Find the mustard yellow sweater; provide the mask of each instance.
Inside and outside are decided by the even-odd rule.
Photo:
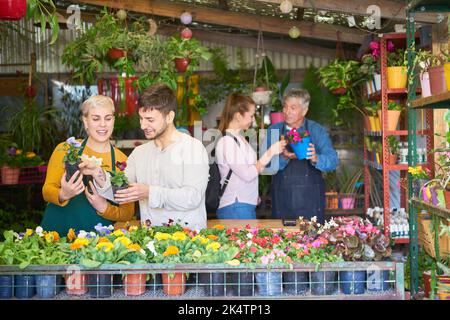
[[[44,200],[62,207],[66,205],[70,200],[60,203],[58,197],[61,186],[61,178],[65,171],[63,160],[65,152],[63,147],[64,143],[60,143],[55,149],[49,161],[46,177],[42,192]],[[123,222],[132,220],[134,216],[135,203],[129,203],[116,206],[112,205],[108,202],[107,210],[104,213],[96,212],[101,216],[106,219],[114,221],[121,221]],[[103,153],[95,152],[86,145],[83,154],[103,159],[103,166],[105,170],[110,171],[112,170],[111,157],[111,152]],[[114,148],[115,152],[116,161],[123,162],[127,160],[127,156],[117,148]]]

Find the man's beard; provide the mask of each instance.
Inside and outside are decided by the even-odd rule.
[[[154,140],[162,136],[166,131],[168,127],[167,123],[164,123],[164,125],[158,133],[156,133],[156,135],[152,138],[147,139],[149,140]]]

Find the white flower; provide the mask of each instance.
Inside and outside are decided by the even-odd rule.
[[[139,252],[143,255],[145,255],[145,251],[142,249],[141,248]]]
[[[157,255],[157,253],[154,246],[154,241],[150,241],[146,246],[149,251],[155,256]]]
[[[98,235],[94,232],[90,232],[89,235],[90,237],[94,238]]]
[[[317,222],[317,217],[315,216],[311,218],[311,221],[315,223]]]
[[[247,247],[251,247],[252,243],[252,241],[249,241],[246,243]]]
[[[43,228],[39,226],[38,226],[35,231],[35,233],[39,235],[41,238],[43,235]]]
[[[115,229],[113,225],[109,225],[107,228],[108,230],[113,231]]]
[[[24,237],[22,237],[16,232],[14,232],[13,235],[16,239],[16,240],[20,240]]]
[[[98,167],[100,167],[102,164],[103,160],[102,158],[98,158],[94,156],[82,155],[81,157],[82,161],[84,161],[89,162]]]
[[[86,231],[82,230],[80,230],[77,236],[79,238],[86,238],[87,234]]]
[[[253,234],[252,233],[248,233],[247,236],[247,238],[252,239],[253,238]]]

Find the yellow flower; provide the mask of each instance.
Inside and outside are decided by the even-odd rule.
[[[114,230],[113,235],[117,237],[124,236],[124,232],[123,234],[122,229],[121,231],[120,229],[115,231]]]
[[[18,155],[22,154],[22,150],[21,149],[17,149],[16,151],[16,155]]]
[[[98,243],[106,242],[104,243],[109,242],[111,242],[105,237],[101,237],[98,239]]]
[[[127,246],[127,250],[128,249],[135,251],[140,251],[141,249],[140,245],[138,244],[131,244]]]
[[[89,240],[85,238],[78,238],[70,245],[71,250],[76,250],[80,248],[89,244]]]
[[[171,235],[167,233],[163,233],[157,232],[154,237],[159,241],[164,240],[166,240],[171,238]]]
[[[104,248],[104,251],[107,252],[108,252],[113,249],[114,245],[112,243],[108,242],[101,242],[103,243],[99,243],[96,245],[96,249],[101,250]]]
[[[33,234],[33,230],[31,229],[26,229],[26,231],[25,236],[29,237],[30,236]]]
[[[121,237],[120,237],[114,240],[114,244],[118,242],[120,242],[126,247],[132,243],[132,241],[128,238],[123,236]]]
[[[225,228],[224,225],[218,224],[216,225],[214,225],[213,228],[219,230],[223,230]]]
[[[187,237],[185,233],[183,232],[178,231],[176,232],[172,235],[172,239],[178,241],[184,241],[186,238]]]
[[[195,250],[193,254],[193,256],[198,258],[199,257],[203,254],[198,250]]]
[[[138,230],[138,227],[136,226],[132,226],[129,228],[129,232],[133,232]]]
[[[76,238],[75,232],[73,228],[70,228],[68,234],[67,233],[67,237],[70,243],[71,242]]]
[[[207,250],[213,249],[211,250],[216,251],[221,247],[220,243],[216,242],[213,242],[209,244],[206,247]]]
[[[32,158],[36,157],[36,154],[33,152],[27,152],[26,155],[27,158]]]
[[[171,255],[174,255],[179,253],[179,251],[178,247],[174,246],[171,246],[167,247],[167,248],[163,254],[164,257]]]
[[[45,233],[44,237],[47,243],[48,242],[57,242],[59,239],[59,235],[56,231],[53,231]]]
[[[225,263],[231,266],[238,266],[240,265],[240,261],[236,259],[232,259],[234,260],[225,261]]]

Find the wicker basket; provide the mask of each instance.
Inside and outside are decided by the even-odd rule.
[[[418,238],[419,242],[428,254],[434,258],[436,258],[435,248],[434,233],[430,229],[432,221],[431,219],[424,219],[419,216],[418,223]],[[441,258],[448,256],[450,251],[450,236],[441,236],[439,240],[439,253]],[[448,222],[445,220],[442,222],[448,225]]]

